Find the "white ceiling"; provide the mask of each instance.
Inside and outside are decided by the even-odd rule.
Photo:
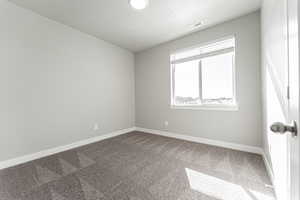
[[[132,51],[137,52],[174,39],[199,30],[243,15],[254,11],[260,8],[260,0],[150,0],[149,7],[141,11],[133,10],[129,5],[127,0],[9,0],[18,5],[29,9],[42,15],[90,34]],[[197,29],[192,26],[202,20],[205,25]]]

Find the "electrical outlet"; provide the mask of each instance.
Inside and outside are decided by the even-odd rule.
[[[93,127],[94,131],[95,131],[99,130],[99,126],[96,122],[96,124],[94,124],[94,129]]]
[[[164,122],[165,127],[167,127],[169,124],[169,122],[167,121]]]

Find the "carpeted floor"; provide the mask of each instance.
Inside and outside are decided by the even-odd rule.
[[[0,171],[0,200],[7,200],[215,200],[219,199],[230,200],[274,200],[274,193],[261,156],[212,146],[173,139],[139,132],[133,132],[127,134],[82,147],[11,168]]]

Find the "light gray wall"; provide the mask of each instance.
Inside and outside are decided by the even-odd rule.
[[[134,126],[134,55],[128,51],[92,37],[18,7],[4,0],[0,0],[0,124],[0,161],[58,146],[67,144],[109,132]],[[100,129],[96,131],[92,130],[95,123],[99,123]]]
[[[136,126],[151,129],[163,130],[205,138],[261,147],[262,143],[261,89],[260,70],[260,12],[258,11],[251,14],[190,35],[174,41],[166,43],[151,49],[136,54],[135,78],[136,82],[135,86],[136,90]],[[236,38],[237,97],[240,110],[236,112],[216,111],[190,110],[175,110],[170,108],[170,69],[169,58],[170,52],[180,49],[189,47],[206,42],[214,40],[234,34]],[[164,121],[169,121],[169,127],[164,127]]]

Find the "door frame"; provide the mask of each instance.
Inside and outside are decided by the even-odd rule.
[[[300,55],[299,46],[300,48],[299,33],[300,33],[299,28],[300,15],[299,11],[300,9],[299,0],[287,0],[287,4],[288,38],[288,66],[289,84],[287,94],[289,101],[289,122],[293,123],[294,120],[297,124],[299,130],[300,106],[299,96],[300,92],[300,87],[299,85],[300,81],[299,59]],[[299,136],[295,137],[289,136],[288,140],[289,154],[289,170],[288,174],[290,179],[288,185],[289,190],[290,200],[300,200],[300,181],[299,162],[300,158],[299,143]]]

